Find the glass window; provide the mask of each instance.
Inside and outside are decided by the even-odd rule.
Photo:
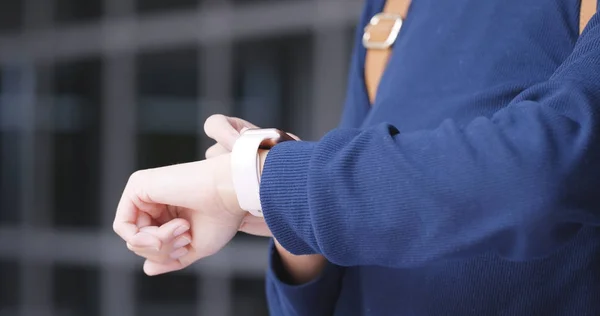
[[[284,130],[291,131],[300,136],[310,127],[307,121],[310,117],[310,110],[309,105],[311,94],[310,78],[312,71],[310,66],[312,61],[312,44],[310,34],[295,34],[283,37],[255,39],[236,43],[234,59],[233,87],[234,107],[233,115],[243,118],[261,127],[276,127]],[[237,234],[236,239],[263,241],[264,238],[243,234]]]
[[[22,141],[22,135],[18,131],[12,130],[2,130],[0,134],[0,224],[15,223],[18,221],[21,208],[21,202],[20,204],[22,183],[23,178],[21,176],[22,165],[20,157],[20,144]]]
[[[261,3],[267,3],[271,2],[276,3],[284,2],[288,2],[299,1],[297,0],[231,0],[234,4],[239,5],[251,5]]]
[[[136,62],[138,121],[138,169],[143,169],[197,160],[198,108],[198,54],[196,48],[146,53],[139,55]]]
[[[307,108],[303,98],[310,94],[310,80],[306,80],[311,73],[310,64],[312,59],[311,48],[311,36],[307,34],[296,34],[283,37],[238,42],[235,49],[234,87],[235,109],[235,115],[242,117],[257,125],[267,127],[276,127],[289,130],[302,118],[294,116],[296,108],[302,107],[306,113]]]
[[[136,58],[137,104],[137,123],[138,133],[137,168],[142,169],[192,161],[197,159],[198,125],[198,51],[196,47],[184,47],[165,51],[156,51],[140,53]],[[136,314],[141,316],[184,315],[195,315],[197,310],[198,291],[197,276],[179,273],[150,277],[142,273],[136,274],[136,285],[137,301]]]
[[[254,316],[269,315],[265,295],[265,282],[263,278],[235,278],[233,281],[233,289],[235,305],[233,307],[233,315],[240,316]]]
[[[15,31],[22,28],[23,11],[24,3],[26,1],[18,0],[2,0],[0,3],[0,32],[11,31]]]
[[[0,259],[0,280],[3,280],[0,283],[0,316],[9,315],[16,315],[9,312],[14,311],[17,307],[19,303],[19,297],[20,289],[19,278],[20,274],[18,262],[4,259]]]
[[[150,277],[142,273],[136,274],[136,285],[137,301],[136,314],[140,316],[188,315],[197,315],[197,309],[196,304],[198,297],[198,289],[197,285],[198,281],[196,276],[176,272],[164,275]]]
[[[10,83],[18,80],[18,73],[5,69],[0,68],[0,224],[13,223],[17,222],[21,208],[20,198],[21,199],[22,178],[21,173],[22,168],[21,147],[23,136],[18,127],[9,123],[18,121],[17,105],[12,103],[12,99],[15,95],[15,87],[8,87]]]
[[[87,0],[83,1],[79,0],[55,0],[55,20],[60,23],[64,22],[68,23],[73,22],[85,22],[97,20],[102,16],[102,0]]]
[[[97,268],[93,268],[60,264],[53,267],[53,302],[55,310],[57,316],[77,316],[81,315],[92,316],[100,316],[100,274]]]
[[[49,103],[49,111],[52,123],[52,166],[54,198],[54,222],[57,226],[80,227],[95,227],[100,223],[99,208],[100,129],[101,77],[101,62],[99,58],[57,64],[54,68],[54,73],[52,83],[52,97]]]
[[[171,0],[167,1],[161,0],[136,0],[136,8],[138,12],[143,13],[158,13],[163,12],[169,10],[193,9],[197,6],[200,1],[198,0]]]

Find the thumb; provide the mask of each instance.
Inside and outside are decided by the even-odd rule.
[[[231,151],[235,142],[239,137],[242,130],[250,128],[258,128],[254,124],[239,118],[226,116],[218,114],[210,116],[204,123],[204,130],[207,136],[214,140],[222,146],[228,151]]]

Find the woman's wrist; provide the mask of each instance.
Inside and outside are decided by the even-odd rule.
[[[327,263],[326,259],[321,255],[302,255],[300,256],[294,255],[289,252],[275,239],[274,241],[276,249],[280,257],[282,265],[289,277],[289,281],[295,285],[299,285],[310,282],[320,275]]]

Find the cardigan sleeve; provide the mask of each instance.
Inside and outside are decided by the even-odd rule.
[[[600,226],[600,42],[600,20],[596,14],[578,41],[573,52],[548,80],[530,87],[491,117],[478,117],[464,127],[449,119],[434,129],[403,133],[390,124],[382,124],[367,129],[337,128],[315,142],[287,142],[275,146],[267,156],[262,178],[260,195],[266,221],[274,235],[283,246],[294,254],[322,254],[333,263],[341,266],[376,265],[401,268],[421,266],[437,260],[474,256],[491,250],[510,260],[526,260],[546,256],[569,241],[583,226]]]
[[[345,269],[330,262],[318,277],[308,283],[299,285],[293,285],[286,282],[287,274],[282,265],[281,260],[272,242],[266,280],[266,290],[269,309],[272,315],[312,315],[317,316],[322,315],[327,316],[332,315],[335,308],[335,304],[339,295],[342,279]],[[372,1],[365,1],[365,6],[355,36],[355,46],[350,66],[346,102],[338,128],[354,128],[359,126],[367,114],[369,108],[361,106],[359,102],[349,102],[353,99],[362,97],[361,91],[357,91],[355,87],[360,86],[359,80],[363,77],[361,60],[364,60],[364,49],[360,46],[362,34],[362,26],[366,24],[373,10],[379,9],[373,7]]]

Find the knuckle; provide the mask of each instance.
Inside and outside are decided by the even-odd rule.
[[[134,202],[139,201],[151,202],[150,197],[145,187],[147,184],[149,170],[140,170],[131,174],[125,191],[129,199]]]
[[[118,222],[114,221],[116,222],[113,222],[112,228],[115,233],[120,236],[122,235],[121,232],[121,227],[120,227]]]
[[[207,135],[210,134],[211,130],[211,126],[216,123],[225,119],[225,116],[221,114],[213,114],[207,118],[204,124],[204,130]]]
[[[140,170],[133,172],[130,176],[128,182],[128,184],[134,184],[138,182],[139,182],[140,178],[144,177],[143,176],[144,171]]]

